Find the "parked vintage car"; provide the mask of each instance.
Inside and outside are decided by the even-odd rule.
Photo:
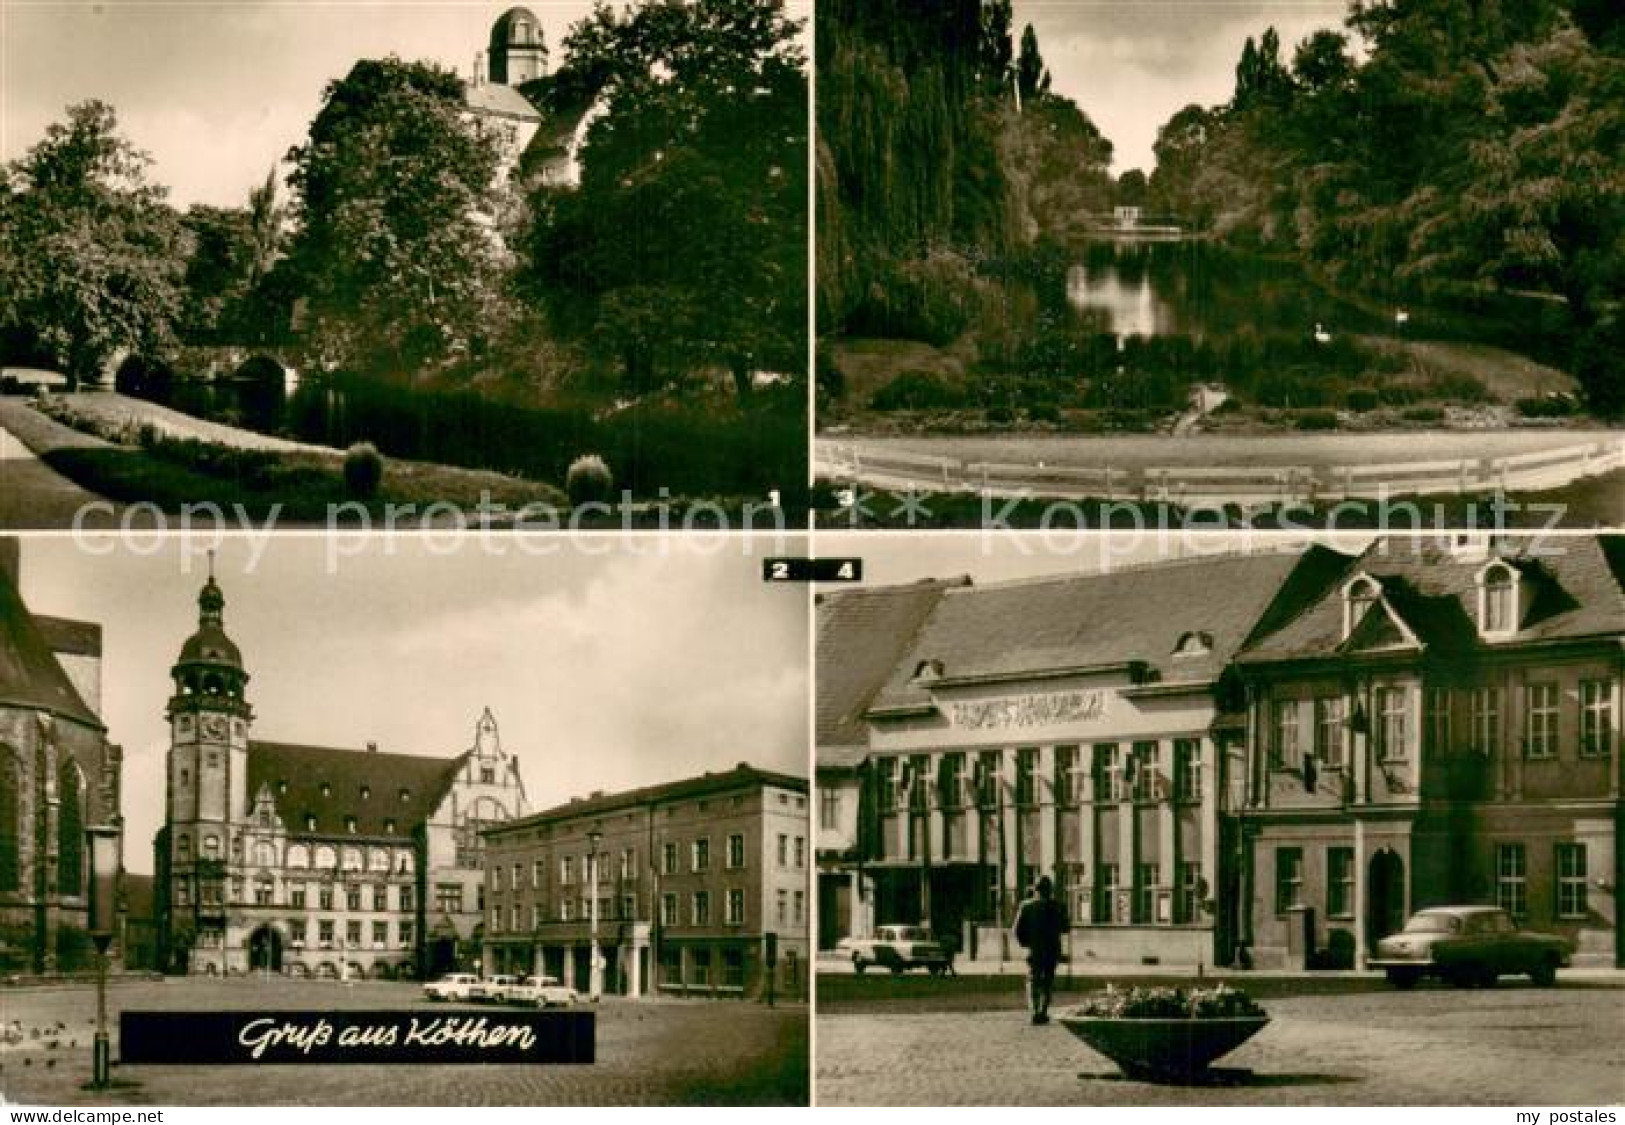
[[[426,998],[432,1001],[465,1001],[470,999],[473,988],[480,984],[479,978],[469,973],[451,973],[426,983],[423,987],[423,992]]]
[[[902,925],[877,926],[873,938],[847,938],[837,948],[850,955],[855,971],[861,975],[869,966],[879,966],[899,975],[911,968],[923,968],[933,975],[943,974],[949,968],[949,958],[942,944],[932,938],[930,931],[925,927]]]
[[[1574,948],[1566,939],[1553,935],[1519,929],[1503,909],[1486,906],[1446,906],[1423,909],[1412,916],[1402,931],[1379,940],[1375,956],[1368,958],[1367,967],[1384,970],[1389,982],[1400,988],[1410,988],[1425,976],[1436,976],[1460,987],[1491,987],[1501,975],[1527,975],[1539,986],[1553,985],[1558,968],[1568,965]]]
[[[564,985],[556,978],[550,976],[532,977],[523,977],[505,989],[501,999],[506,1003],[541,1008],[570,1006],[580,1002],[580,997],[574,990]]]
[[[518,981],[518,977],[506,974],[497,974],[488,978],[478,979],[470,986],[468,996],[469,1000],[491,1002],[501,1000],[505,990]]]

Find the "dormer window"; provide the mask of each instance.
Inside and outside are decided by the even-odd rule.
[[[316,817],[312,814],[305,815],[305,827],[306,831],[315,831],[316,827]]]
[[[355,834],[357,830],[357,817],[348,814],[345,818],[345,823],[346,831],[351,834]]]
[[[398,795],[400,803],[407,803],[410,799],[410,791],[405,788],[401,788]]]
[[[325,798],[331,796],[331,785],[325,781],[320,784],[320,795]]]
[[[934,682],[942,677],[944,670],[943,662],[935,659],[929,659],[919,662],[914,671],[912,681],[917,684]]]
[[[288,784],[286,780],[280,779],[276,783],[276,791],[278,795],[285,795],[287,792]]]
[[[362,785],[359,791],[361,800],[370,800],[371,792],[370,786]]]
[[[1480,633],[1486,637],[1503,637],[1512,635],[1518,628],[1519,577],[1516,571],[1502,560],[1495,560],[1479,572],[1478,592]]]
[[[1173,654],[1176,658],[1201,656],[1210,653],[1212,648],[1212,638],[1210,634],[1202,632],[1187,632],[1180,637]]]
[[[1379,598],[1381,592],[1378,583],[1368,575],[1361,574],[1354,579],[1345,587],[1345,608],[1343,635],[1346,640]]]

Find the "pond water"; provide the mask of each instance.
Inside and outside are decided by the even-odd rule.
[[[1317,326],[1329,336],[1341,332],[1381,333],[1395,329],[1393,312],[1364,309],[1343,301],[1315,283],[1294,263],[1243,256],[1196,240],[1146,242],[1104,241],[1087,245],[1066,269],[1065,294],[1067,305],[1079,314],[1100,317],[1104,330],[1120,337],[1186,336],[1201,339],[1247,329],[1261,333],[1315,333]]]

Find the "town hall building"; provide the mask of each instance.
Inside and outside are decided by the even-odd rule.
[[[488,709],[475,722],[472,746],[455,757],[428,757],[380,751],[374,743],[360,749],[300,745],[257,739],[246,661],[224,626],[224,594],[211,575],[199,595],[198,628],[183,644],[171,673],[165,823],[155,841],[159,961],[168,970],[225,975],[259,969],[317,978],[414,977],[456,969],[477,969],[484,907],[484,828],[527,812],[517,759],[503,748],[496,721]]]

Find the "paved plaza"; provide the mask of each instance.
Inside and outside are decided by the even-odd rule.
[[[1550,990],[1510,981],[1484,991],[1425,986],[1403,994],[1370,981],[1278,982],[1256,992],[1273,1021],[1255,1038],[1219,1062],[1209,1083],[1198,1087],[1158,1085],[1124,1079],[1113,1064],[1070,1035],[1059,1023],[1035,1028],[1022,1010],[1018,981],[1003,987],[975,980],[911,981],[890,1000],[884,994],[902,981],[845,979],[830,989],[820,978],[816,1096],[819,1104],[1245,1105],[1494,1105],[1587,1107],[1625,1102],[1625,990],[1592,982],[1571,982]],[[866,998],[856,985],[879,986]]]
[[[607,999],[597,1006],[597,1064],[589,1066],[372,1066],[116,1067],[117,1089],[97,1094],[80,1089],[90,1076],[95,991],[85,987],[0,990],[0,1024],[22,1034],[21,1041],[0,1046],[0,1093],[6,1102],[42,1105],[489,1105],[806,1104],[808,1099],[808,1010],[805,1005],[768,1007],[748,1002]],[[109,990],[110,1021],[116,1038],[117,1014],[122,1008],[179,1010],[332,1009],[448,1010],[421,1000],[418,986],[404,983],[299,982],[280,979],[121,981]]]

